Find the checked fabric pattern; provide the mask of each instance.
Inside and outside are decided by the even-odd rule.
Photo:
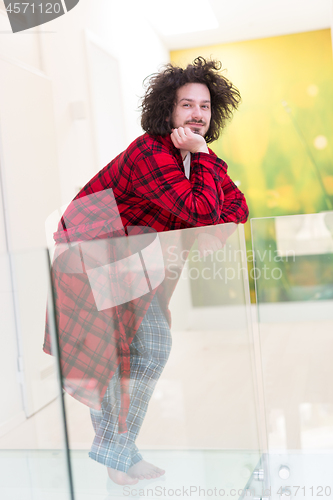
[[[115,158],[86,184],[67,208],[54,235],[56,247],[52,273],[62,372],[65,390],[75,398],[92,408],[99,410],[110,381],[120,364],[120,378],[122,401],[119,417],[119,432],[126,432],[126,418],[129,405],[130,346],[155,294],[159,297],[161,308],[171,326],[171,316],[168,307],[176,282],[168,283],[166,279],[156,288],[135,299],[108,309],[98,310],[96,306],[80,246],[74,243],[126,238],[129,226],[147,227],[158,232],[214,225],[232,222],[237,224],[247,222],[248,208],[244,196],[227,174],[227,165],[212,152],[191,154],[190,179],[186,178],[180,152],[173,144],[170,137],[152,136],[145,134],[136,139],[126,150]],[[44,347],[45,353],[52,354],[51,340],[47,320]],[[100,284],[103,278],[102,274],[94,280]],[[114,293],[120,295],[122,288],[118,286]],[[111,245],[109,249],[111,259],[113,250]],[[68,250],[61,249],[65,244]]]
[[[102,407],[100,411],[91,409],[91,417],[96,435],[89,454],[91,458],[109,467],[126,472],[131,466],[143,459],[134,443],[143,422],[152,393],[167,361],[171,348],[171,336],[168,324],[160,308],[156,295],[155,295],[130,347],[131,357],[131,368],[129,389],[130,403],[127,419],[127,433],[118,434],[118,416],[120,408],[120,400],[121,394],[119,369],[111,380],[102,402]]]
[[[152,136],[146,133],[139,137],[122,153],[114,159],[88,182],[77,195],[76,199],[104,190],[112,189],[124,228],[130,225],[148,226],[158,231],[164,231],[224,223],[228,222],[245,223],[248,216],[248,208],[244,196],[227,174],[228,165],[209,149],[209,153],[191,153],[190,179],[186,179],[181,153],[173,144],[170,137]],[[77,226],[80,215],[69,212],[65,227]],[[59,241],[56,233],[55,240]]]

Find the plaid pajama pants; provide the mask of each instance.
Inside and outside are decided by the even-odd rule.
[[[129,412],[127,418],[127,433],[118,434],[118,419],[120,408],[120,396],[119,367],[111,380],[102,402],[101,410],[90,410],[92,421],[96,435],[88,456],[93,459],[111,468],[126,472],[131,466],[143,459],[134,443],[143,422],[153,391],[167,361],[171,350],[171,333],[166,319],[160,308],[157,296],[155,295],[130,346],[131,360],[131,368],[129,389],[130,401]]]

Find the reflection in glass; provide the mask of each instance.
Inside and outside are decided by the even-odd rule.
[[[0,439],[0,499],[16,499],[25,500],[46,498],[52,500],[72,500],[70,474],[70,466],[65,438],[65,424],[62,401],[62,394],[56,358],[47,356],[41,350],[45,325],[45,309],[47,297],[51,298],[51,282],[47,249],[35,249],[0,255],[0,264],[2,268],[2,295],[1,320],[3,345],[2,372],[5,376],[2,380],[2,392],[7,394],[1,408],[2,423],[14,412],[15,418],[9,418],[1,428]],[[55,341],[55,320],[52,309],[52,300],[48,301],[48,313],[50,332]],[[17,411],[17,401],[22,402],[21,413]],[[5,289],[10,279],[13,288]]]
[[[157,233],[146,227],[127,228],[127,235],[115,224],[116,218],[105,220],[98,226],[91,225],[80,231],[57,231],[52,271],[62,370],[71,456],[74,472],[74,491],[80,494],[83,483],[94,495],[100,488],[100,479],[106,481],[108,469],[127,473],[144,460],[165,471],[165,475],[155,479],[155,484],[184,487],[239,489],[251,484],[253,472],[261,460],[257,416],[257,399],[253,358],[253,343],[249,321],[249,296],[243,228],[232,224]],[[220,249],[212,253],[198,247],[199,235],[204,233],[219,239]],[[118,495],[121,486],[109,481],[108,490]],[[83,480],[79,463],[91,472]],[[46,335],[45,350],[52,353],[50,338]],[[138,482],[146,489],[151,483],[147,480]]]
[[[333,489],[331,471],[333,456],[332,424],[333,420],[333,371],[331,358],[333,340],[333,211],[319,214],[257,219],[251,220],[256,280],[258,323],[268,440],[269,481],[276,491],[285,484],[275,472],[282,466],[288,466],[290,470],[289,484],[296,484],[306,488],[302,493],[307,498],[321,496],[320,487]]]

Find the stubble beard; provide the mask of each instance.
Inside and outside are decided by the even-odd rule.
[[[202,128],[196,128],[192,126],[191,128],[192,132],[199,135],[203,135],[202,132]],[[203,125],[204,127],[205,125],[205,123],[201,121],[199,122],[197,122]],[[188,126],[187,122],[185,125],[186,126]],[[193,123],[192,120],[191,122]]]

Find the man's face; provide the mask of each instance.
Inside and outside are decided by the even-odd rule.
[[[171,124],[172,128],[184,127],[188,127],[195,133],[205,136],[210,126],[211,114],[211,108],[210,93],[208,88],[206,85],[199,83],[188,83],[178,89],[176,95],[176,102],[171,117]]]

